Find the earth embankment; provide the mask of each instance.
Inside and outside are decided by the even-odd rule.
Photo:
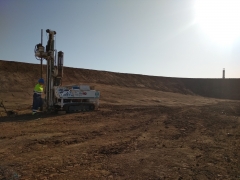
[[[124,87],[139,88],[147,88],[167,92],[179,93],[181,94],[198,95],[206,97],[229,99],[236,100],[240,100],[240,78],[232,79],[208,79],[186,78],[160,77],[162,76],[151,76],[134,74],[120,73],[104,71],[76,68],[64,67],[64,71],[63,84],[74,84],[85,83],[113,85]],[[26,92],[31,93],[33,87],[36,82],[40,76],[40,65],[36,64],[32,64],[19,62],[7,61],[0,60],[0,92]],[[43,67],[44,77],[46,76],[46,65]]]

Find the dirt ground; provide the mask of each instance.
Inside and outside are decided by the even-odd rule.
[[[0,180],[11,179],[54,179],[58,180],[95,179],[169,179],[178,180],[193,179],[197,180],[214,179],[240,179],[240,101],[235,101],[206,98],[198,96],[158,91],[145,88],[132,88],[99,84],[95,86],[102,92],[100,108],[92,112],[85,112],[62,115],[42,113],[36,116],[30,115],[30,109],[26,109],[27,104],[31,103],[31,97],[19,102],[15,97],[15,102],[19,107],[19,115],[15,117],[0,117]],[[11,105],[9,98],[5,97],[6,104]]]

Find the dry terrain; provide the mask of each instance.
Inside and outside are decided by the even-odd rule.
[[[226,81],[229,85],[227,91],[219,88],[217,80],[212,82],[213,90],[208,90],[210,79],[195,80],[201,82],[201,88],[191,84],[195,79],[168,78],[126,74],[69,68],[65,68],[64,75],[64,84],[75,84],[82,83],[91,85],[101,91],[100,108],[94,111],[61,115],[43,112],[35,116],[31,116],[32,89],[39,76],[39,65],[0,61],[0,97],[7,108],[18,112],[17,116],[8,118],[1,108],[0,127],[0,180],[14,180],[51,179],[55,180],[100,179],[127,179],[131,180],[144,179],[161,180],[165,179],[174,180],[205,180],[209,179],[228,180],[240,180],[240,102],[237,88],[240,83],[239,79]],[[235,81],[232,85],[230,81]]]

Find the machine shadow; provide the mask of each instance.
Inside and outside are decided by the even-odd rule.
[[[25,114],[17,115],[13,117],[8,116],[0,117],[0,123],[3,122],[24,122],[36,120],[47,118],[55,117],[59,116],[63,116],[55,112],[48,113],[42,112],[39,113],[34,115],[30,114]]]
[[[61,116],[73,114],[89,113],[93,113],[100,110],[93,110],[95,111],[78,112],[71,112],[64,114],[59,114],[56,112],[52,112],[48,113],[44,112],[40,112],[34,115],[30,114],[25,114],[17,115],[13,117],[8,116],[0,117],[0,123],[7,122],[23,122],[32,121],[34,120],[39,121],[39,119],[50,118]]]

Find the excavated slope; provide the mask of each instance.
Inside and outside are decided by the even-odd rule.
[[[240,79],[205,79],[183,78],[178,78],[162,77],[142,75],[110,72],[76,68],[64,67],[64,74],[63,83],[64,85],[68,84],[91,83],[113,85],[124,87],[129,87],[148,88],[167,92],[171,92],[184,94],[199,95],[207,97],[220,98],[238,100],[240,99]],[[40,76],[40,65],[36,64],[32,64],[19,62],[7,61],[0,60],[0,93],[7,92],[22,92],[31,91]],[[42,72],[46,72],[46,67],[45,65]]]

